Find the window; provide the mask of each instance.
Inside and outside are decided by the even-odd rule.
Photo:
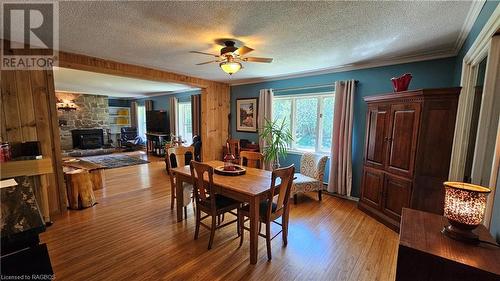
[[[143,105],[138,105],[137,108],[137,114],[138,136],[140,136],[144,141],[146,138],[145,134],[146,132],[146,117],[145,106]]]
[[[274,98],[273,103],[273,117],[276,121],[285,119],[287,126],[292,133],[293,141],[290,145],[291,150],[317,152],[329,152],[331,147],[333,124],[334,93],[322,93],[324,94],[304,95],[305,94],[297,95],[279,96]]]
[[[178,105],[178,119],[177,117],[178,122],[177,127],[178,125],[178,130],[177,135],[181,136],[189,145],[192,141],[192,122],[191,107],[191,103],[189,102],[179,102]]]

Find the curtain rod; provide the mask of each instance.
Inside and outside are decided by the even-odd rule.
[[[273,89],[274,92],[283,92],[288,91],[303,90],[320,88],[329,87],[329,86],[334,88],[335,84],[330,83],[326,84],[323,84],[315,85],[300,87],[293,87],[277,89]],[[355,83],[357,83],[360,81],[356,80],[355,79]]]

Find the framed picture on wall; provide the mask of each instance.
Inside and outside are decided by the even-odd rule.
[[[237,99],[236,104],[237,109],[236,116],[237,120],[236,129],[237,131],[248,132],[257,132],[257,116],[258,98],[253,98],[249,99]]]

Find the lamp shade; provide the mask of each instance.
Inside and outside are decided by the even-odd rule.
[[[234,73],[238,72],[241,68],[242,66],[239,62],[231,61],[228,61],[220,63],[220,66],[223,71],[231,75]]]
[[[456,239],[474,241],[478,237],[471,231],[481,223],[484,217],[486,207],[487,197],[491,190],[488,188],[472,184],[459,182],[444,182],[445,191],[444,216],[448,219],[450,226],[446,227],[443,232],[449,236]]]

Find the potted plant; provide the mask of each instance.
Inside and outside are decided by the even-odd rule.
[[[267,146],[263,147],[264,161],[268,163],[272,163],[272,168],[275,169],[280,167],[279,158],[286,156],[289,143],[293,141],[292,135],[285,122],[285,119],[279,120],[270,121],[266,119],[264,121],[265,123],[259,135],[265,142]]]

